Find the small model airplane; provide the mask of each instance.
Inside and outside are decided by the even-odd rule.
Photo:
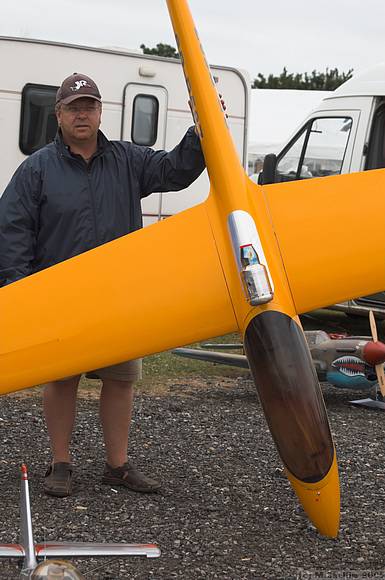
[[[374,341],[369,337],[361,337],[337,335],[330,335],[321,330],[304,331],[304,332],[319,381],[329,383],[339,388],[345,388],[355,390],[360,390],[373,387],[378,383],[375,366],[385,363],[385,343]],[[224,349],[243,349],[243,344],[226,344],[204,343],[201,348],[179,348],[172,350],[174,354],[184,357],[245,368],[249,368],[247,357],[243,354],[236,354],[220,352]],[[385,408],[385,403],[377,400],[378,408]]]
[[[13,558],[18,558],[22,560],[21,572],[20,577],[35,580],[83,580],[84,576],[69,562],[60,559],[69,556],[80,558],[85,557],[106,557],[117,556],[121,557],[132,556],[145,556],[149,558],[160,557],[160,551],[157,545],[151,544],[101,543],[67,542],[49,541],[35,544],[33,534],[27,466],[23,464],[21,468],[21,488],[20,503],[21,539],[19,544],[0,544],[0,557]],[[40,564],[37,560],[43,560]]]
[[[191,106],[210,178],[211,190],[206,201],[167,220],[120,238],[0,289],[0,393],[10,392],[112,364],[239,331],[268,424],[290,482],[309,518],[323,535],[337,537],[339,527],[340,499],[337,458],[322,395],[298,315],[316,309],[385,290],[385,170],[381,170],[261,186],[248,179],[231,137],[216,86],[209,69],[186,0],[167,0],[190,96]]]

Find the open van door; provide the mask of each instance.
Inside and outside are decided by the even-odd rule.
[[[130,83],[126,85],[124,92],[124,104],[122,126],[122,139],[139,145],[151,147],[155,149],[164,149],[165,147],[167,106],[168,96],[167,90],[163,87],[138,83]],[[156,193],[142,200],[143,224],[148,225],[159,220],[162,212],[162,193]]]

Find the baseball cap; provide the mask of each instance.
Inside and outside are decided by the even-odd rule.
[[[77,99],[83,97],[88,97],[101,102],[101,96],[98,88],[95,82],[89,77],[80,73],[74,73],[66,78],[62,83],[56,94],[56,103],[68,104]]]

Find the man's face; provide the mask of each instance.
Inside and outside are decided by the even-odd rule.
[[[82,142],[93,141],[96,137],[101,121],[101,103],[93,99],[86,97],[79,98],[67,105],[63,104],[57,109],[57,116],[58,122],[63,134],[64,140],[70,142]]]

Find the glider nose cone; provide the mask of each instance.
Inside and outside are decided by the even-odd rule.
[[[365,346],[363,350],[363,357],[366,362],[371,365],[374,366],[385,362],[385,344],[379,341],[376,342],[370,341]]]
[[[297,479],[287,471],[287,476],[305,511],[312,522],[322,535],[332,538],[336,538],[339,530],[340,510],[340,494],[338,470],[336,456],[334,456],[334,460],[330,469],[326,476],[320,481],[316,483],[307,483]]]

